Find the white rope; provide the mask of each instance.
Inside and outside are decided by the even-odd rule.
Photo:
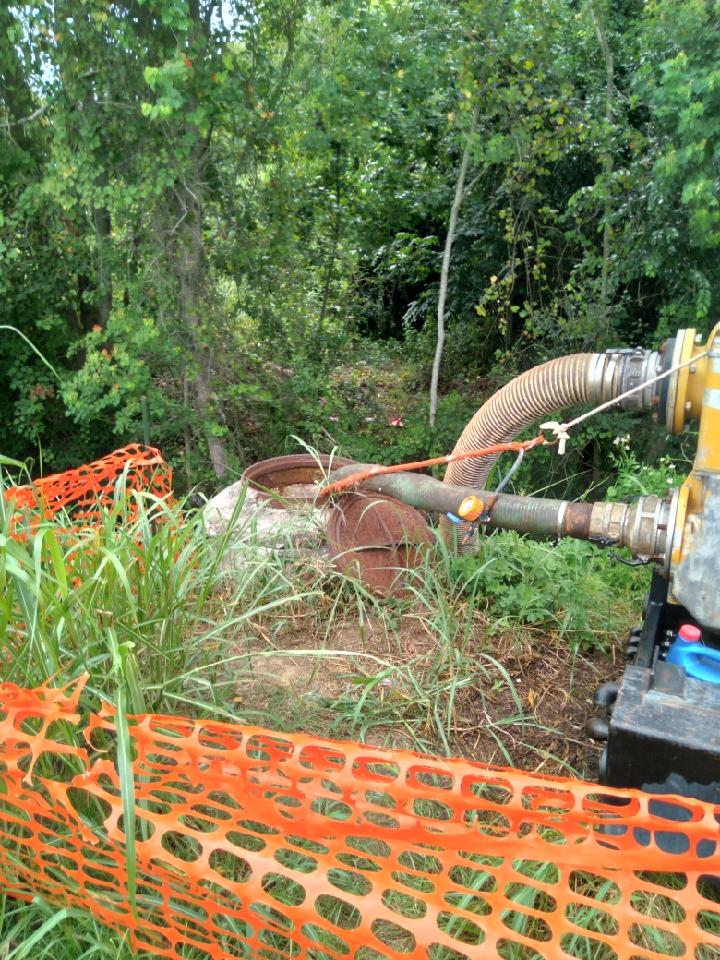
[[[541,425],[541,430],[547,430],[552,432],[558,441],[558,453],[561,455],[565,453],[566,445],[570,438],[569,431],[582,422],[618,404],[628,397],[640,392],[647,387],[672,375],[681,369],[696,363],[709,355],[709,351],[705,351],[659,374],[628,390],[614,398],[601,404],[570,421],[565,423],[559,423],[555,421],[546,422]]]

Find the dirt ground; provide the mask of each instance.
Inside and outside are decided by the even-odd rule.
[[[511,757],[513,766],[529,771],[557,774],[575,774],[595,780],[602,746],[590,740],[584,732],[584,725],[593,714],[593,696],[598,687],[608,680],[619,679],[622,666],[606,653],[574,654],[556,637],[538,634],[523,642],[503,637],[494,655],[512,677],[525,709],[525,719],[502,726],[506,737],[504,745]],[[468,720],[457,733],[462,755],[490,763],[507,764],[507,759],[496,743],[483,736],[483,728],[490,722],[500,723],[517,709],[507,688],[503,685],[497,693],[481,696],[477,689],[470,689],[458,712],[461,721]]]
[[[408,613],[389,629],[373,620],[344,622],[336,625],[326,634],[304,618],[290,619],[275,636],[261,628],[242,645],[251,656],[248,670],[238,677],[237,706],[247,721],[341,738],[361,738],[372,744],[418,749],[418,735],[429,752],[447,753],[433,724],[422,721],[422,705],[407,680],[409,672],[423,690],[443,683],[448,661],[438,657],[438,641],[425,620]],[[587,738],[582,727],[593,712],[592,697],[599,684],[619,677],[621,664],[605,651],[574,655],[562,638],[525,629],[515,635],[490,636],[481,618],[462,652],[466,681],[455,689],[447,744],[451,753],[467,759],[545,773],[576,775],[595,780],[601,747]],[[357,706],[369,685],[373,694]],[[402,724],[403,712],[411,722]]]

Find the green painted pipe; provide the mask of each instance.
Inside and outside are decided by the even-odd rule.
[[[555,538],[565,536],[587,539],[590,534],[590,521],[593,505],[588,503],[575,503],[567,501],[502,494],[496,496],[489,491],[462,486],[449,485],[423,474],[400,472],[376,476],[363,481],[363,489],[386,494],[417,508],[441,514],[453,513],[457,516],[461,501],[474,494],[488,506],[490,521],[485,525],[487,529],[509,529],[539,537]],[[362,470],[372,469],[373,465],[353,464],[334,471],[329,482],[335,482]]]

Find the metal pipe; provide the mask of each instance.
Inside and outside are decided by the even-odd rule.
[[[508,529],[540,538],[556,538],[567,537],[595,541],[602,545],[628,547],[634,555],[648,561],[664,559],[667,536],[667,520],[670,508],[669,500],[652,496],[644,497],[632,504],[607,502],[585,503],[501,494],[470,486],[450,485],[427,475],[408,472],[398,472],[369,478],[363,482],[363,489],[392,496],[412,506],[444,515],[451,513],[457,515],[461,502],[471,494],[484,502],[489,519],[482,527],[487,530]],[[355,473],[372,469],[372,464],[352,464],[334,472],[329,480],[335,482]]]
[[[589,535],[592,512],[592,504],[501,494],[495,495],[489,491],[472,487],[449,485],[427,475],[408,472],[378,475],[365,481],[362,488],[392,496],[412,506],[444,515],[451,513],[456,515],[463,500],[470,495],[478,497],[488,508],[490,519],[484,526],[488,529],[510,529],[540,537],[573,536],[586,539]],[[371,469],[373,465],[355,464],[332,473],[331,483],[362,470]]]

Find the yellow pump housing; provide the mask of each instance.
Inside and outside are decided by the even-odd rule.
[[[665,572],[670,581],[670,600],[684,605],[700,623],[713,630],[720,630],[720,472],[720,323],[713,330],[704,345],[692,329],[679,331],[675,341],[670,367],[698,358],[669,377],[666,404],[666,422],[670,432],[679,433],[689,421],[699,420],[697,451],[692,469],[682,486],[674,492],[669,517]]]

